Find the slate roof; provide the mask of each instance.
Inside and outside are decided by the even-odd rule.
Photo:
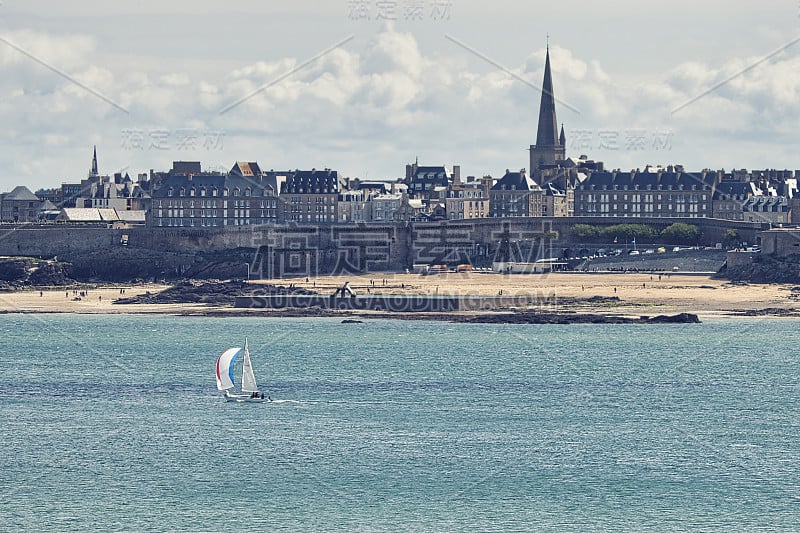
[[[617,172],[602,171],[593,173],[576,188],[580,190],[681,190],[687,191],[696,190],[712,190],[714,182],[714,175],[701,172],[694,173],[688,172]]]
[[[777,197],[755,196],[748,198],[743,204],[741,209],[745,212],[790,212],[789,200],[785,197]]]
[[[565,196],[565,192],[555,187],[552,183],[548,183],[544,185],[543,184],[542,188],[544,192],[545,196]]]
[[[33,194],[27,187],[23,186],[16,186],[11,192],[7,193],[3,196],[4,201],[34,201],[38,202],[41,200]]]
[[[513,190],[532,191],[541,189],[537,183],[523,172],[519,171],[516,172],[506,171],[505,175],[490,189],[496,191],[504,190],[509,191]]]
[[[757,193],[755,186],[752,182],[730,181],[724,181],[716,185],[714,200],[721,200],[736,199],[743,200],[751,196],[755,196]]]
[[[284,184],[280,194],[338,194],[339,190],[339,183],[337,171],[327,170],[312,170],[310,171],[296,171]]]
[[[449,184],[449,173],[445,166],[418,166],[415,173],[411,177],[411,182],[433,182],[445,185]]]

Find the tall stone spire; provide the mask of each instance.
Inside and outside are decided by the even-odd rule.
[[[559,137],[559,144],[563,147],[565,147],[566,141],[565,133],[563,124],[562,122],[561,131]]]
[[[540,106],[538,128],[536,143],[536,147],[555,146],[559,146],[558,129],[555,107],[555,100],[554,96],[548,44],[546,55],[546,59]]]
[[[97,156],[96,150],[96,146],[95,144],[93,154],[92,165],[90,173],[90,177],[95,177],[99,175],[98,169]]]
[[[530,146],[530,176],[540,184],[544,183],[549,175],[557,166],[559,161],[565,160],[565,152],[563,128],[561,136],[559,136],[555,105],[555,101],[549,51],[549,35],[548,37],[544,75],[542,88],[536,144]]]

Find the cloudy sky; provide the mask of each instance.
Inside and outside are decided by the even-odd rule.
[[[142,0],[135,2],[0,0],[0,193],[22,183],[33,190],[85,178],[96,143],[102,173],[167,170],[173,160],[201,160],[205,168],[230,168],[235,160],[258,161],[265,169],[333,168],[348,176],[375,179],[401,178],[406,163],[461,165],[463,175],[502,175],[506,168],[519,169],[528,165],[527,146],[534,143],[546,42],[549,32],[558,119],[566,126],[568,155],[585,155],[621,169],[676,163],[692,168],[800,168],[800,0],[746,0],[735,4],[716,0],[645,3],[630,0],[535,2],[508,0],[312,0],[274,1]]]

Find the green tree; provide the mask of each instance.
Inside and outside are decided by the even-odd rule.
[[[698,243],[701,233],[698,227],[694,225],[683,223],[675,223],[665,228],[661,233],[662,239],[666,242],[674,244],[690,244],[694,245]]]
[[[611,242],[615,239],[621,243],[629,242],[634,239],[638,240],[642,242],[653,239],[657,236],[657,232],[652,227],[641,224],[619,224],[603,228],[601,235],[605,241]]]
[[[723,244],[726,248],[730,248],[736,246],[741,240],[738,231],[734,229],[730,229],[726,231],[723,240]]]
[[[574,240],[588,241],[592,241],[598,237],[599,231],[597,227],[586,224],[577,224],[572,226],[571,230]]]

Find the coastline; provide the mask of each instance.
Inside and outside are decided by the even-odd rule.
[[[231,305],[208,305],[195,302],[173,303],[114,303],[118,299],[159,293],[171,286],[163,284],[127,285],[103,285],[75,288],[45,288],[0,293],[0,313],[41,314],[61,313],[84,314],[154,314],[221,317],[242,316],[283,317],[322,316],[348,318],[393,318],[397,319],[470,321],[477,316],[500,316],[523,312],[562,315],[588,314],[637,318],[644,316],[695,314],[701,319],[764,316],[800,318],[800,288],[792,285],[752,285],[730,282],[696,274],[594,273],[554,273],[535,275],[503,275],[488,273],[453,273],[430,275],[380,273],[356,276],[327,276],[273,280],[255,280],[246,284],[255,291],[266,285],[279,285],[331,294],[346,282],[358,294],[423,294],[427,295],[526,296],[539,302],[525,309],[501,309],[489,311],[466,311],[454,313],[399,313],[302,309],[236,309]]]

